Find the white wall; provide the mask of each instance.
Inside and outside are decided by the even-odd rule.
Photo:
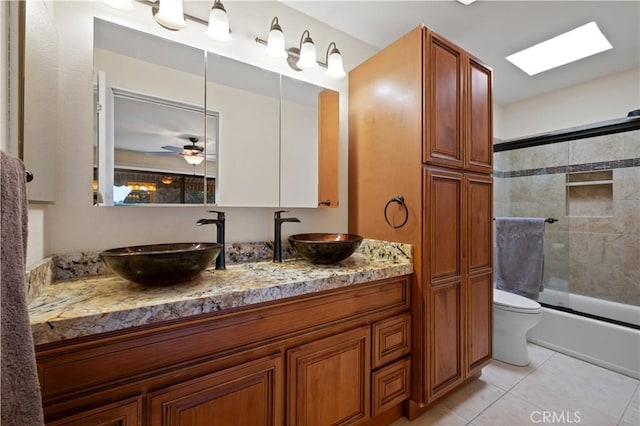
[[[640,109],[640,67],[594,80],[499,107],[499,119],[494,121],[494,137],[501,139],[509,139],[598,122],[625,117],[630,110]]]
[[[55,1],[56,25],[59,31],[58,62],[60,66],[57,126],[57,147],[54,158],[57,183],[54,203],[49,205],[34,205],[31,209],[42,210],[44,218],[43,234],[31,236],[36,240],[30,248],[42,247],[42,255],[104,249],[123,245],[200,240],[211,241],[215,230],[211,227],[195,227],[195,223],[199,218],[212,216],[205,207],[92,207],[93,69],[93,16],[164,37],[172,36],[182,42],[336,90],[340,91],[340,207],[336,209],[292,209],[289,215],[301,218],[302,224],[292,223],[283,227],[284,235],[301,232],[347,230],[347,135],[348,79],[336,81],[325,77],[322,69],[295,73],[282,60],[276,61],[264,54],[264,47],[255,43],[255,36],[266,37],[272,17],[277,15],[285,33],[288,47],[297,45],[304,29],[308,29],[314,38],[320,57],[330,42],[335,41],[343,54],[346,70],[352,68],[373,54],[376,49],[274,1],[244,2],[224,1],[230,17],[234,40],[227,44],[214,43],[204,35],[204,26],[189,22],[189,29],[179,32],[169,32],[156,24],[148,6],[135,2],[136,11],[132,13],[115,11],[100,2]],[[273,208],[225,208],[227,215],[227,242],[269,240],[273,238]],[[33,262],[38,259],[38,254],[27,257]],[[211,6],[202,2],[207,10]]]
[[[7,22],[9,22],[9,10],[8,3],[2,2],[0,5],[0,21],[2,24],[2,29],[0,32],[0,123],[8,123],[8,106],[9,98],[8,75],[8,40],[9,38]],[[0,135],[0,150],[8,153],[8,129],[3,125]]]
[[[16,108],[11,108],[12,105],[16,105],[18,100],[18,79],[10,79],[11,75],[17,75],[18,71],[18,2],[0,2],[0,42],[0,124],[0,150],[7,152],[15,156],[18,156],[18,116]]]

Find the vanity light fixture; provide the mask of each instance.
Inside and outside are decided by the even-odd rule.
[[[300,39],[299,47],[294,47],[286,48],[283,31],[279,24],[277,17],[274,17],[271,23],[269,34],[266,41],[258,37],[255,38],[256,43],[266,46],[266,53],[273,57],[283,58],[287,57],[287,63],[293,70],[298,71],[314,68],[319,66],[327,69],[327,76],[338,79],[343,78],[346,74],[344,70],[341,52],[338,50],[335,42],[331,42],[326,50],[325,62],[316,60],[316,48],[308,30],[304,31]]]
[[[288,55],[286,51],[284,35],[282,29],[279,24],[277,17],[274,17],[272,21],[269,34],[267,40],[266,53],[270,56],[277,58],[286,58]]]
[[[220,0],[215,0],[209,15],[208,28],[206,32],[211,38],[217,41],[230,41],[231,39],[229,24],[229,19],[226,10]]]
[[[154,15],[155,20],[162,26],[171,30],[181,30],[186,28],[186,22],[184,16],[182,0],[159,0],[159,10]]]
[[[217,41],[227,41],[231,40],[231,32],[228,15],[221,0],[215,0],[210,12],[208,21],[195,16],[184,13],[183,0],[135,0],[136,2],[144,4],[151,7],[152,13],[158,24],[167,29],[174,31],[185,29],[187,26],[186,20],[192,21],[207,26],[206,32],[208,36]],[[133,0],[101,0],[106,4],[117,9],[131,11],[136,10],[133,6]]]
[[[310,36],[309,30],[305,30],[302,35],[300,41],[300,48],[299,46],[300,55],[298,60],[296,64],[302,70],[314,68],[318,66],[316,58],[316,51],[314,43]]]

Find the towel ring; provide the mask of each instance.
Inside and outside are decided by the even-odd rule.
[[[397,229],[403,227],[407,223],[409,215],[408,209],[405,203],[404,197],[401,195],[393,198],[388,201],[385,206],[384,211],[384,217],[387,224],[392,228]],[[393,225],[390,221],[388,217],[387,212],[388,208],[391,203],[396,203],[400,205],[404,208],[405,215],[404,219],[401,224],[397,225]]]

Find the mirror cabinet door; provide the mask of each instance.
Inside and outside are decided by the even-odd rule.
[[[217,112],[219,119],[219,134],[218,153],[221,159],[218,170],[219,186],[217,204],[221,206],[256,207],[278,207],[279,200],[280,143],[279,139],[280,107],[280,75],[257,67],[215,54],[207,53],[207,85],[206,95],[207,109]]]
[[[337,207],[338,93],[241,62],[95,18],[94,61],[96,112],[94,159],[94,203],[99,205],[206,204],[236,207]]]
[[[96,123],[97,145],[94,150],[96,202],[101,205],[172,204],[203,204],[207,196],[205,186],[215,189],[216,156],[205,150],[204,92],[205,55],[203,51],[158,37],[100,20],[95,18],[94,65],[96,87]],[[210,112],[207,116],[207,127],[217,129],[217,117]]]
[[[318,166],[319,171],[318,194],[318,206],[321,208],[335,208],[339,206],[339,92],[328,89],[324,89],[319,93],[318,109],[319,113],[318,126],[318,149],[319,153]]]
[[[302,81],[283,76],[282,81],[281,106],[281,174],[280,178],[281,196],[281,207],[317,207],[318,201],[318,95],[322,88]]]
[[[18,153],[36,179],[26,187],[29,201],[46,202],[55,202],[56,177],[55,162],[56,150],[58,83],[58,38],[56,25],[49,12],[48,5],[43,2],[15,2],[24,13],[23,68],[24,77],[21,81],[22,89],[22,119],[20,124]],[[3,54],[7,54],[3,46]]]

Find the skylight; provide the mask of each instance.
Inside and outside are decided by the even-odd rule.
[[[591,22],[582,26],[506,57],[506,59],[530,75],[534,75],[547,70],[611,49],[612,46],[599,29],[595,22]]]

